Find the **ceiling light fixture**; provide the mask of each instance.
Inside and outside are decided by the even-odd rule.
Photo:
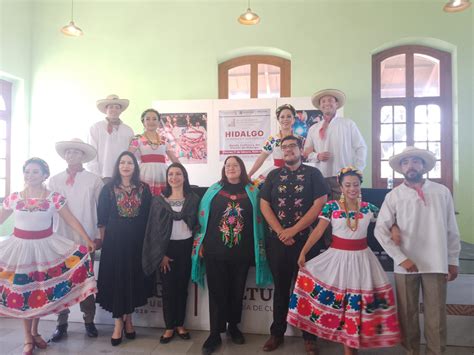
[[[450,0],[449,2],[445,4],[443,10],[446,12],[454,13],[455,12],[460,12],[470,7],[472,5],[471,4],[470,0]]]
[[[238,21],[240,24],[247,25],[255,25],[259,23],[260,21],[260,17],[250,9],[250,0],[248,0],[248,7],[246,11],[238,17]]]
[[[82,29],[75,25],[74,20],[73,22],[74,6],[74,0],[71,0],[71,20],[68,25],[65,26],[61,28],[61,31],[64,35],[74,37],[78,37],[83,35],[84,34],[82,30]]]

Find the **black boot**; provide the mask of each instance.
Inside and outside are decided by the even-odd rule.
[[[92,321],[91,323],[87,323],[83,324],[85,325],[86,334],[90,337],[98,337],[98,331],[94,323]]]
[[[67,336],[67,332],[68,324],[64,324],[62,325],[58,325],[55,330],[51,338],[50,337],[50,341],[55,342],[59,342],[63,337]]]
[[[230,335],[233,343],[236,344],[243,344],[245,343],[245,339],[242,333],[235,324],[229,324],[227,330],[228,335]]]
[[[202,349],[202,354],[205,355],[209,355],[211,354],[221,345],[222,341],[219,333],[215,334],[211,333],[210,335],[204,343]]]

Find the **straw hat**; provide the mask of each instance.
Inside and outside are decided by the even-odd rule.
[[[424,168],[422,174],[424,174],[432,170],[436,162],[436,158],[434,154],[430,151],[423,149],[418,148],[411,146],[407,146],[402,152],[396,155],[392,156],[389,160],[389,164],[393,170],[403,175],[400,164],[403,159],[410,157],[418,157],[424,161]]]
[[[127,99],[120,99],[119,96],[113,94],[107,96],[106,99],[97,100],[96,105],[99,110],[100,111],[105,114],[106,112],[106,107],[111,104],[117,104],[121,106],[121,112],[125,111],[129,105],[129,100]]]
[[[311,99],[312,103],[316,108],[320,109],[320,99],[325,96],[332,96],[336,98],[338,104],[338,108],[340,108],[344,105],[346,98],[345,94],[341,91],[336,89],[325,89],[319,91],[314,94],[313,94]]]
[[[96,149],[91,145],[84,142],[78,138],[74,138],[69,141],[61,141],[56,143],[55,147],[58,154],[65,160],[65,154],[68,149],[76,149],[81,151],[84,153],[82,163],[86,163],[92,160],[96,157]]]

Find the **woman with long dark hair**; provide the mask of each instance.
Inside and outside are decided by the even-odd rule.
[[[192,280],[204,286],[204,274],[206,273],[209,292],[210,326],[210,335],[203,345],[203,354],[211,354],[221,343],[220,333],[227,330],[233,342],[237,344],[243,344],[245,340],[243,335],[236,325],[241,322],[242,308],[242,302],[248,271],[251,265],[256,265],[256,285],[265,286],[272,282],[271,274],[266,258],[263,225],[257,198],[259,189],[252,185],[247,174],[243,161],[238,156],[229,156],[225,161],[222,170],[221,180],[210,187],[202,198],[199,208],[199,219],[200,229],[195,238],[193,251]]]
[[[135,308],[145,305],[149,296],[151,296],[151,290],[142,269],[142,254],[143,242],[151,198],[151,193],[148,185],[140,181],[140,175],[138,163],[132,152],[124,151],[120,155],[115,164],[112,181],[105,185],[100,194],[98,206],[98,223],[100,234],[103,244],[100,261],[98,284],[98,293],[96,301],[101,307],[110,312],[115,320],[115,327],[110,341],[114,347],[122,342],[122,332],[125,332],[126,339],[135,339],[135,333],[132,322],[132,314]]]
[[[160,196],[153,196],[143,249],[143,269],[146,275],[151,275],[156,272],[160,275],[162,283],[163,311],[166,329],[159,342],[165,344],[171,341],[176,332],[178,336],[185,340],[190,339],[189,333],[184,327],[188,290],[191,268],[191,254],[193,242],[193,236],[198,226],[197,213],[199,202],[199,198],[191,189],[186,169],[179,163],[173,163],[166,170],[166,185]]]

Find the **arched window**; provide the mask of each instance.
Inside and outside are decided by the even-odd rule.
[[[373,187],[380,188],[386,187],[388,178],[393,178],[395,185],[402,181],[403,176],[393,172],[388,163],[390,157],[400,152],[408,145],[431,150],[436,156],[437,160],[435,168],[428,173],[428,178],[443,184],[452,190],[453,160],[452,148],[453,140],[452,123],[452,93],[451,54],[446,52],[423,46],[410,45],[392,48],[373,55],[372,62],[372,134],[373,138],[372,161],[372,171]]]
[[[219,64],[219,99],[269,98],[280,97],[287,97],[291,96],[291,62],[287,59],[279,57],[266,55],[252,55],[235,58]]]
[[[11,154],[10,150],[11,146],[11,107],[12,87],[12,83],[0,79],[0,197],[7,196],[10,192],[10,178]]]

